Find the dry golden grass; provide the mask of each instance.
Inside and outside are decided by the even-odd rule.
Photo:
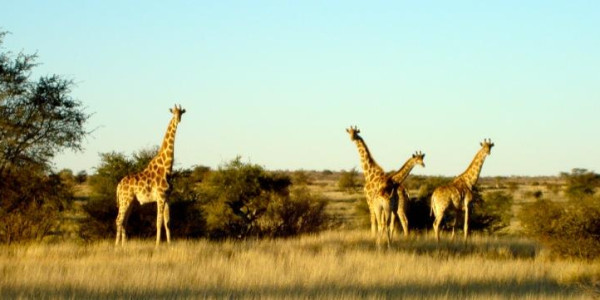
[[[85,245],[70,243],[44,245],[38,244],[6,246],[0,247],[0,292],[3,298],[264,298],[389,298],[424,299],[586,299],[594,297],[594,290],[581,284],[592,282],[599,272],[600,262],[588,262],[550,259],[536,245],[524,239],[473,236],[468,243],[444,240],[438,245],[430,238],[412,235],[409,240],[396,240],[391,250],[378,250],[367,231],[343,231],[339,230],[291,239],[213,242],[205,241],[178,241],[155,249],[152,240],[130,242],[124,247],[115,247],[109,241]]]

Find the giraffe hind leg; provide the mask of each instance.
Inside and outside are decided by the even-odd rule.
[[[433,225],[434,233],[437,241],[439,242],[440,237],[439,239],[440,231],[439,233],[441,223],[443,219],[445,211],[447,207],[447,204],[443,203],[439,197],[434,194],[436,193],[433,194],[431,204],[432,202],[432,210],[435,217],[435,219]]]
[[[164,202],[160,201],[157,201],[157,210],[156,229],[156,245],[157,247],[160,243],[161,237],[161,231],[163,224],[164,204]]]

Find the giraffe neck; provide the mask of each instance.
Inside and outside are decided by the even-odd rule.
[[[467,169],[460,175],[454,181],[461,180],[471,189],[476,183],[480,175],[481,170],[485,159],[487,155],[483,147],[475,156],[473,160]]]
[[[172,171],[172,169],[174,158],[174,148],[175,136],[177,128],[178,122],[175,115],[171,120],[168,126],[160,148],[156,157],[152,160],[147,169],[153,168],[154,166],[158,166],[159,169],[163,169],[165,175],[169,175]]]
[[[407,178],[411,171],[414,167],[416,163],[415,159],[411,157],[410,159],[406,161],[404,165],[394,174],[391,177],[392,181],[396,182],[397,183],[401,183]]]
[[[383,171],[379,165],[374,161],[366,144],[362,138],[358,137],[355,141],[358,149],[365,178],[365,180],[369,181],[377,177],[373,175],[383,175]]]

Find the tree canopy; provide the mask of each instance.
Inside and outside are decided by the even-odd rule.
[[[85,112],[80,101],[76,100],[70,95],[73,81],[54,74],[43,76],[36,80],[30,78],[32,70],[36,65],[36,54],[13,53],[0,51],[0,175],[4,176],[16,167],[20,168],[36,165],[43,168],[48,167],[51,160],[56,154],[66,149],[81,150],[83,140],[87,133],[84,126],[90,115]],[[0,32],[0,50],[2,46],[6,32]]]

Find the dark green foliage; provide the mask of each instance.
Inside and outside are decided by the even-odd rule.
[[[32,168],[7,176],[0,183],[0,191],[2,191],[2,202],[0,202],[0,243],[6,243],[19,242],[33,239],[39,240],[51,233],[59,218],[61,212],[68,207],[73,199],[71,186],[62,182],[57,174],[45,175],[45,170]]]
[[[358,173],[356,169],[357,168],[353,168],[349,171],[342,171],[338,183],[338,188],[343,191],[345,191],[349,193],[354,193],[358,191],[360,187],[360,186],[358,178]]]
[[[521,210],[519,217],[525,233],[540,241],[555,253],[562,256],[590,259],[597,258],[600,254],[600,198],[594,194],[598,184],[598,175],[583,169],[574,169],[571,174],[564,173],[560,175],[567,181],[566,191],[569,201],[565,202],[554,202],[543,199],[539,199],[532,203],[525,204]]]
[[[473,203],[472,212],[469,223],[470,230],[477,231],[481,231],[487,233],[494,233],[510,225],[512,214],[511,210],[513,202],[513,197],[506,193],[497,191],[488,193],[477,199],[482,199]]]
[[[9,52],[0,52],[0,242],[7,243],[30,239],[39,239],[49,233],[59,216],[59,211],[65,208],[72,198],[71,183],[61,182],[61,176],[52,175],[50,161],[57,153],[66,150],[81,150],[83,138],[87,135],[84,125],[89,117],[83,110],[81,103],[70,96],[72,81],[53,75],[41,77],[37,80],[31,80],[30,75],[35,65],[36,55],[19,54],[15,55]],[[7,32],[0,32],[0,51],[5,36]]]
[[[259,235],[273,237],[286,237],[304,233],[315,232],[323,228],[327,221],[327,216],[323,213],[327,203],[325,199],[314,196],[306,187],[293,188],[289,197],[281,196],[276,196],[271,198],[267,206],[266,212],[258,218]]]
[[[540,200],[524,205],[519,215],[524,230],[527,234],[540,241],[558,255],[572,257],[591,259],[597,258],[600,254],[600,209],[600,199],[596,198],[588,198],[580,200],[576,203],[572,201],[564,203],[559,203],[546,200]]]
[[[326,218],[324,213],[325,201],[314,196],[304,189],[293,189],[290,194],[291,179],[286,175],[279,173],[268,172],[258,165],[242,163],[238,157],[210,174],[202,184],[200,188],[206,216],[208,236],[212,238],[222,238],[231,237],[242,238],[252,236],[286,236],[319,230],[325,224]]]

